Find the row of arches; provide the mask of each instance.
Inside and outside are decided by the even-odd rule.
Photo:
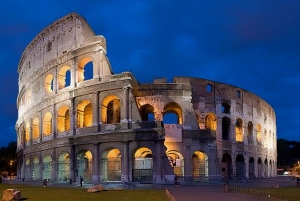
[[[223,155],[222,160],[222,176],[225,178],[242,178],[240,177],[247,178],[265,178],[272,177],[277,174],[276,173],[276,165],[274,160],[268,160],[266,157],[264,161],[259,156],[257,159],[253,159],[255,158],[250,156],[248,161],[246,161],[244,156],[241,154],[237,154],[233,162],[231,155],[227,153]]]
[[[43,91],[45,95],[48,95],[53,93],[54,91],[63,89],[67,87],[71,86],[72,73],[71,66],[69,65],[62,65],[58,70],[57,76],[55,75],[51,72],[47,74],[44,76],[43,87]],[[75,75],[77,76],[76,81],[78,83],[89,80],[93,79],[94,59],[91,57],[85,57],[80,60],[76,69]],[[31,89],[27,89],[27,90],[20,99],[19,106],[19,111],[23,111],[26,108],[30,107],[33,101],[33,92]],[[56,83],[53,82],[56,81]]]
[[[123,175],[124,175],[122,166],[126,165],[122,157],[121,151],[116,148],[110,148],[103,152],[99,161],[99,167],[97,167],[93,164],[95,161],[92,152],[88,150],[83,150],[79,152],[76,161],[76,167],[72,167],[72,156],[67,152],[63,152],[55,159],[48,155],[46,155],[42,158],[35,156],[32,158],[26,158],[23,178],[27,180],[39,180],[46,179],[53,180],[56,182],[65,182],[75,178],[71,175],[74,173],[76,177],[83,176],[86,181],[93,181],[93,175],[100,175],[101,181],[121,181]],[[185,173],[185,162],[192,162],[192,175],[194,179],[204,179],[208,177],[208,157],[204,152],[198,151],[194,152],[190,159],[185,160],[180,152],[173,150],[167,152],[169,162],[177,178],[183,178]],[[151,149],[144,147],[140,147],[133,152],[132,169],[132,181],[147,182],[153,182],[153,168],[155,164]]]

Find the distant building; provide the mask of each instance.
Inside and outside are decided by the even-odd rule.
[[[18,67],[19,79],[19,92],[17,101],[19,117],[16,123],[17,137],[18,179],[37,180],[49,179],[55,182],[63,182],[83,176],[85,181],[102,182],[110,181],[131,182],[174,183],[174,179],[180,180],[196,180],[244,177],[248,178],[259,177],[272,177],[276,175],[276,121],[275,112],[269,104],[256,95],[238,87],[205,79],[186,77],[174,77],[170,84],[164,79],[156,79],[150,84],[140,84],[130,72],[114,74],[106,54],[106,39],[102,36],[96,36],[83,18],[74,12],[47,26],[26,48],[22,56]],[[94,75],[88,80],[86,73],[89,67]],[[172,122],[165,123],[167,119]]]

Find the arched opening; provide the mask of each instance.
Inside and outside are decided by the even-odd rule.
[[[138,181],[142,183],[148,183],[153,181],[153,159],[152,152],[149,148],[143,147],[141,148],[140,148],[135,151],[133,165],[133,176],[132,180],[134,181]]]
[[[22,179],[31,179],[31,175],[32,176],[30,167],[31,167],[30,163],[30,159],[28,157],[25,161],[25,170],[24,175]]]
[[[140,109],[140,110],[142,121],[154,121],[154,107],[152,105],[146,104],[147,105],[143,105]]]
[[[78,168],[77,166],[78,172],[78,176],[82,176],[85,182],[86,181],[92,181],[92,158],[93,160],[92,153],[89,151],[81,151],[78,155],[77,162]]]
[[[77,119],[76,124],[77,122],[77,128],[89,127],[92,126],[93,122],[93,108],[91,102],[89,100],[85,100],[81,102],[80,102],[77,107]]]
[[[223,102],[221,108],[221,112],[226,114],[230,114],[230,104],[227,102]]]
[[[81,59],[78,65],[77,71],[78,81],[79,82],[85,81],[86,80],[93,79],[93,61],[91,57],[87,57],[82,59]]]
[[[174,173],[176,176],[177,180],[182,180],[184,177],[184,159],[182,155],[182,154],[177,151],[168,151],[167,154],[168,159],[170,164],[173,169]]]
[[[244,177],[245,175],[245,161],[243,155],[239,154],[238,154],[236,158],[236,177],[239,178]]]
[[[62,89],[66,87],[70,86],[70,76],[71,72],[70,71],[70,67],[68,66],[64,66],[60,68],[57,78],[58,85],[58,89]]]
[[[261,129],[261,125],[259,124],[257,124],[257,139],[258,145],[261,145],[262,139]]]
[[[258,178],[262,178],[263,176],[263,166],[261,158],[258,158]]]
[[[58,117],[57,118],[57,132],[59,133],[67,131],[71,130],[70,129],[70,117],[69,108],[67,106],[63,106],[61,107],[60,107],[57,113]]]
[[[105,181],[121,181],[121,154],[119,150],[114,148],[115,149],[109,149],[105,151],[102,155],[102,175],[102,180]]]
[[[250,157],[249,162],[249,178],[255,178],[255,171],[254,166],[255,168],[254,159],[253,157]]]
[[[264,162],[264,176],[263,174],[264,178],[268,177],[268,162],[267,157]]]
[[[250,120],[248,123],[247,131],[248,131],[247,135],[248,141],[249,144],[253,144],[253,124]]]
[[[30,126],[29,122],[26,123],[25,136],[25,141],[28,142],[29,142],[30,138]]]
[[[103,100],[102,105],[102,112],[101,110],[102,118],[101,117],[102,121],[103,124],[107,124],[120,123],[121,117],[121,103],[120,99],[116,96],[114,95],[110,95]]]
[[[179,121],[177,120],[179,119],[176,113],[172,112],[167,112],[169,113],[165,113],[163,117],[163,123],[166,124],[178,124]]]
[[[52,132],[52,114],[50,112],[46,112],[48,113],[45,113],[43,120],[43,135],[45,135],[46,136],[51,134]]]
[[[272,177],[273,176],[272,171],[273,171],[272,168],[273,168],[271,160],[270,159],[269,164],[268,177]]]
[[[37,117],[35,118],[34,118],[32,126],[33,126],[32,130],[33,134],[33,138],[35,139],[39,139],[38,138],[40,135],[39,120]]]
[[[264,133],[262,141],[263,147],[265,150],[268,146],[268,138],[267,131],[268,130],[264,129],[264,131],[263,135]]]
[[[49,180],[51,179],[52,169],[52,160],[51,156],[45,156],[43,159],[43,179],[47,179]]]
[[[236,121],[235,129],[236,137],[236,141],[239,142],[243,142],[243,123],[241,119],[239,117]]]
[[[210,113],[206,116],[205,125],[205,129],[209,130],[216,131],[217,127],[217,120],[215,114],[211,113]]]
[[[40,167],[39,163],[39,159],[37,156],[33,158],[33,164],[32,171],[33,169],[32,175],[32,179],[35,180],[39,180],[39,167]]]
[[[209,172],[208,171],[208,159],[207,154],[203,153],[205,152],[195,151],[193,154],[192,158],[193,162],[193,179],[196,180],[203,180],[207,177],[208,177]]]
[[[58,173],[57,178],[58,176],[58,181],[64,182],[69,180],[71,178],[70,175],[70,155],[67,153],[64,153],[60,154],[60,155],[58,159]]]
[[[164,124],[182,124],[182,111],[180,106],[176,103],[172,102],[173,103],[168,103],[165,107],[163,113],[163,120]]]
[[[222,120],[222,140],[229,140],[229,136],[230,130],[229,131],[230,127],[230,119],[227,117],[223,117]]]
[[[231,156],[227,153],[223,155],[222,160],[222,176],[225,178],[230,178],[232,174],[232,161]]]
[[[53,76],[52,74],[48,74],[45,78],[44,82],[44,86],[46,94],[49,94],[53,92]]]

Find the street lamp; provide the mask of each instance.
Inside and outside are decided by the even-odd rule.
[[[10,168],[10,179],[11,181],[11,177],[12,171],[11,173],[11,168],[13,161],[11,159],[9,164]]]

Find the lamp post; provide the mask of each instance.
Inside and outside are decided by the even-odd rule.
[[[11,181],[11,177],[12,171],[11,173],[11,168],[13,161],[11,159],[9,164],[10,168],[10,179]]]

